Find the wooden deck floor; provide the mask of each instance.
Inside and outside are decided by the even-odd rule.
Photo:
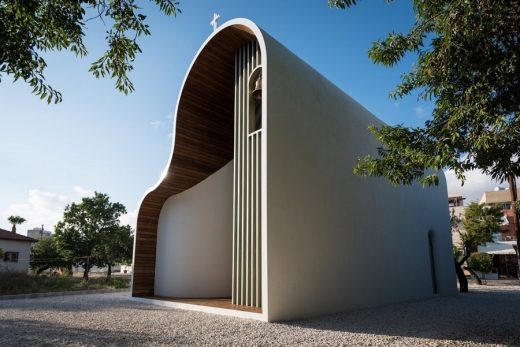
[[[173,302],[188,304],[204,306],[236,310],[255,313],[262,313],[262,307],[253,307],[249,306],[237,305],[231,303],[231,298],[177,298],[157,296],[147,296],[143,298]]]

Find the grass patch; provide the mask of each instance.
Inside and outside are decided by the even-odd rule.
[[[104,277],[100,278],[92,278],[87,281],[83,280],[83,278],[64,276],[29,275],[21,272],[0,272],[0,295],[24,294],[53,292],[111,288],[129,288],[130,278],[108,278]]]

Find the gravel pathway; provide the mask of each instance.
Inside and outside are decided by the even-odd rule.
[[[137,303],[129,300],[126,293],[101,294],[0,301],[0,346],[173,346],[182,345],[205,346],[395,346],[520,346],[520,286],[472,286],[470,293],[450,298],[436,298],[425,301],[357,311],[315,319],[280,323],[268,323],[173,309]]]

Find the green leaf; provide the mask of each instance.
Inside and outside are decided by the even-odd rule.
[[[111,76],[116,79],[116,88],[127,94],[135,90],[127,75],[132,69],[132,63],[141,51],[137,41],[140,36],[151,34],[149,27],[146,23],[147,15],[137,12],[141,10],[133,0],[127,1],[88,0],[78,1],[54,0],[34,0],[32,1],[0,1],[0,17],[2,24],[0,31],[0,72],[12,76],[15,82],[21,79],[33,87],[33,93],[50,102],[61,102],[62,96],[45,81],[46,62],[40,54],[55,51],[67,50],[79,57],[85,56],[88,52],[83,42],[85,25],[90,20],[99,20],[105,23],[113,23],[106,38],[108,48],[104,55],[92,64],[90,70],[96,78]],[[165,15],[174,16],[180,12],[178,1],[166,0],[155,0],[156,4]],[[84,18],[87,8],[92,17]]]

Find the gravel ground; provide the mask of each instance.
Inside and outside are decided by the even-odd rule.
[[[99,294],[0,301],[0,346],[164,346],[190,345],[199,346],[368,346],[520,346],[520,286],[487,285],[479,287],[472,286],[470,293],[448,298],[438,297],[430,300],[357,311],[315,319],[278,323],[268,323],[173,309],[137,303],[129,300],[126,293]]]

